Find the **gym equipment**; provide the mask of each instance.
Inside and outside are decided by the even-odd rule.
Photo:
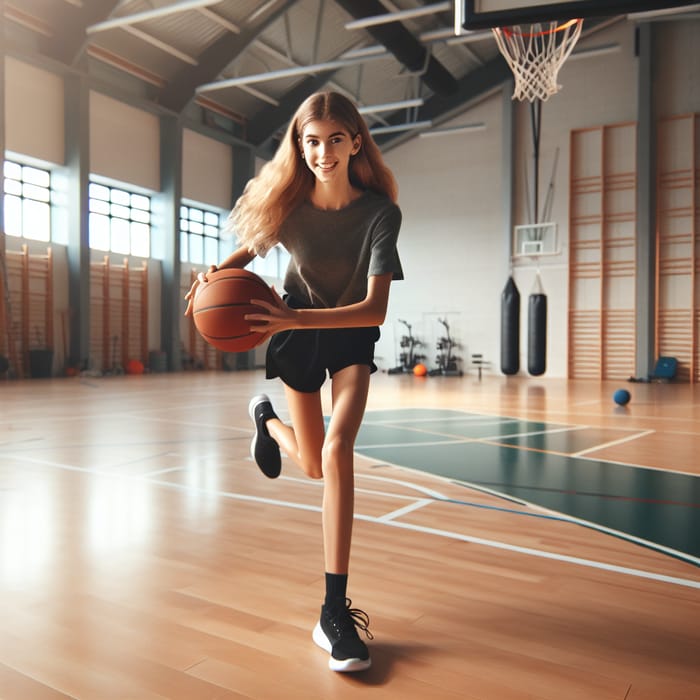
[[[423,344],[413,336],[412,329],[412,325],[402,319],[398,319],[398,322],[406,326],[408,334],[401,337],[400,346],[403,350],[399,356],[399,365],[388,370],[388,374],[395,374],[412,372],[417,363],[426,358],[424,354],[416,354],[415,349]]]
[[[631,398],[630,392],[624,389],[617,389],[613,395],[613,399],[615,403],[621,406],[624,406],[628,404]]]
[[[112,364],[110,369],[105,371],[104,373],[106,376],[113,375],[115,376],[125,374],[125,369],[119,364],[118,359],[117,347],[119,340],[119,335],[112,335]]]
[[[251,324],[244,318],[248,314],[261,313],[265,310],[251,303],[251,299],[259,299],[275,305],[275,298],[270,288],[264,280],[256,274],[244,269],[233,268],[220,270],[209,274],[206,282],[200,284],[195,291],[193,303],[193,317],[195,326],[204,339],[211,345],[220,350],[231,352],[242,352],[250,350],[264,342],[265,334],[251,331]]]
[[[675,379],[678,367],[678,362],[677,358],[668,356],[659,356],[652,372],[647,378],[639,377],[630,377],[628,381],[636,383],[654,382],[659,383],[667,383]]]
[[[444,326],[446,335],[439,338],[437,344],[437,348],[439,352],[436,358],[437,368],[430,371],[428,375],[433,376],[441,375],[444,376],[463,376],[462,370],[458,368],[457,363],[461,358],[454,356],[452,352],[458,345],[450,335],[450,329],[447,320],[438,318],[438,322]]]
[[[529,297],[528,314],[528,370],[531,375],[536,376],[544,374],[546,367],[547,323],[547,298],[543,291],[539,272],[537,272],[533,291]]]
[[[547,298],[544,293],[530,294],[528,313],[528,370],[531,375],[536,376],[544,374],[546,367],[547,302]]]
[[[4,343],[8,356],[7,358],[3,357],[8,365],[0,371],[0,375],[7,373],[9,377],[15,376],[18,368],[17,355],[17,350],[12,327],[13,319],[11,306],[9,281],[4,246],[0,246],[0,277],[2,277],[2,283],[3,305],[0,309],[0,321],[4,331],[5,337],[0,343]]]
[[[471,362],[472,366],[476,367],[478,372],[478,378],[480,382],[482,378],[482,372],[483,368],[489,365],[489,361],[483,359],[483,353],[473,353],[471,356]]]
[[[511,275],[507,282],[501,296],[501,371],[507,375],[517,374],[520,368],[520,293]]]

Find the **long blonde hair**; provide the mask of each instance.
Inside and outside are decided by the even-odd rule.
[[[311,95],[297,109],[273,158],[261,168],[260,173],[249,181],[228,218],[226,229],[235,233],[240,243],[253,253],[263,254],[277,243],[279,230],[286,217],[308,197],[313,189],[315,178],[301,157],[299,144],[304,128],[310,121],[331,120],[341,125],[352,138],[361,135],[361,147],[358,153],[351,157],[349,168],[349,180],[354,187],[376,191],[397,202],[398,188],[392,172],[385,164],[380,151],[369,132],[367,125],[352,101],[339,93],[328,91]]]

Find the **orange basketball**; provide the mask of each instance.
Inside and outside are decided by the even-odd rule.
[[[265,312],[262,308],[251,303],[251,299],[259,299],[275,303],[271,289],[261,277],[245,269],[220,269],[207,275],[207,281],[199,285],[195,291],[193,306],[193,317],[196,328],[208,343],[220,350],[230,352],[243,352],[254,348],[263,341],[264,335],[250,330],[250,324],[244,318],[247,314]]]

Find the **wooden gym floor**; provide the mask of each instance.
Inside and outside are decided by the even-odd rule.
[[[0,382],[0,699],[120,700],[253,698],[262,700],[371,698],[517,700],[696,700],[700,695],[700,459],[700,390],[690,385],[628,385],[634,399],[623,409],[610,400],[619,383],[572,382],[526,378],[374,376],[366,419],[358,440],[356,517],[349,594],[371,617],[373,668],[364,674],[344,675],[328,671],[326,655],[310,641],[324,589],[320,526],[321,483],[308,480],[287,463],[279,480],[265,480],[249,458],[248,397],[262,390],[270,394],[282,418],[286,414],[281,386],[256,371]]]

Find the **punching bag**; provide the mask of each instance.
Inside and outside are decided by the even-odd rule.
[[[520,366],[520,344],[519,340],[520,334],[520,293],[511,275],[504,288],[501,298],[501,371],[507,375],[513,375],[518,373]]]
[[[546,367],[547,321],[547,297],[542,291],[538,274],[537,283],[538,289],[530,295],[528,309],[528,370],[531,375],[536,376],[544,374]]]

